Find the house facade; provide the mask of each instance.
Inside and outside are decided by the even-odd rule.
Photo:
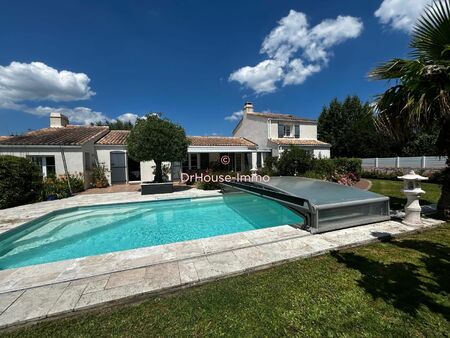
[[[246,138],[254,142],[258,145],[258,155],[263,157],[270,156],[278,157],[286,149],[290,146],[297,146],[310,152],[316,157],[329,158],[331,145],[317,139],[317,121],[309,119],[302,118],[287,114],[262,113],[254,111],[252,103],[246,102],[243,108],[243,116],[233,131],[233,136],[242,137]]]
[[[91,184],[91,170],[94,165],[103,164],[107,170],[107,178],[110,184],[153,181],[155,164],[153,161],[144,162],[135,162],[128,154],[126,141],[130,131],[122,130],[111,130],[103,126],[86,126],[70,125],[67,117],[58,113],[51,113],[49,128],[33,131],[17,136],[0,136],[0,155],[9,155],[26,157],[38,164],[44,177],[54,175],[81,174],[85,179],[86,189]],[[291,115],[254,112],[252,104],[247,102],[244,106],[242,119],[233,131],[233,137],[205,136],[188,136],[190,142],[187,157],[183,162],[163,163],[164,171],[170,180],[179,180],[182,172],[196,172],[216,168],[237,172],[255,171],[263,166],[267,156],[278,156],[290,145],[298,146],[311,152],[317,157],[330,157],[330,145],[317,139],[317,121],[304,119]]]

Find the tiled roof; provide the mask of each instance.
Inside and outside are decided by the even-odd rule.
[[[310,119],[302,118],[289,114],[280,114],[272,113],[252,112],[247,112],[247,115],[252,115],[257,116],[274,119],[285,120],[303,122],[316,123],[316,120]]]
[[[256,147],[256,144],[244,138],[240,137],[227,137],[205,136],[189,136],[188,138],[191,142],[191,146],[239,146]]]
[[[127,138],[130,132],[129,130],[112,130],[95,143],[105,145],[126,145]]]
[[[0,134],[0,141],[3,140],[7,139],[13,136],[1,136]]]
[[[271,138],[270,141],[277,144],[282,145],[296,145],[315,146],[313,145],[322,146],[332,146],[328,143],[317,140],[307,139],[286,138]]]
[[[28,132],[22,135],[4,138],[0,138],[0,145],[82,145],[88,142],[99,138],[106,133],[110,129],[107,127],[101,126],[81,126],[67,125],[69,126],[58,128],[46,128]]]

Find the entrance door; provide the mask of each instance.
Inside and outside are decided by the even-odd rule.
[[[125,152],[112,152],[110,153],[111,163],[111,182],[112,184],[117,183],[125,183],[126,181],[126,156]]]
[[[171,165],[171,180],[174,181],[180,181],[181,179],[181,174],[182,166],[180,162],[172,162]]]
[[[129,157],[128,158],[128,181],[141,181],[141,175],[140,162],[138,162]]]

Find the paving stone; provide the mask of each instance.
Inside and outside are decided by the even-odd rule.
[[[181,242],[171,244],[166,246],[165,251],[162,256],[164,261],[179,259],[186,259],[192,257],[198,256],[204,254],[204,250],[202,245],[201,245],[200,241],[189,241],[189,243]]]
[[[250,247],[234,250],[233,253],[238,259],[242,266],[246,269],[248,269],[268,264],[270,261],[265,255],[265,254],[256,247]]]
[[[18,322],[34,319],[44,318],[51,309],[64,290],[70,283],[61,283],[48,286],[39,287],[25,291],[9,308],[0,315],[0,326],[9,325]]]
[[[191,261],[179,261],[178,264],[179,268],[180,278],[182,284],[194,282],[197,282],[199,279],[195,266],[195,264]]]
[[[260,245],[259,244],[258,249],[264,254],[266,258],[269,262],[273,262],[282,261],[287,259],[291,257],[291,255],[286,251],[286,247],[284,246],[279,242],[273,242],[275,243],[271,243]]]
[[[71,285],[86,285],[91,282],[98,281],[102,280],[109,279],[110,275],[111,274],[105,274],[107,275],[102,275],[89,277],[71,281]]]
[[[240,262],[234,254],[233,252],[225,252],[223,253],[215,254],[207,256],[207,259],[211,265],[213,269],[217,271],[221,274],[234,273],[244,270],[244,266]]]
[[[108,278],[104,278],[106,279],[102,279],[96,280],[89,282],[84,290],[84,294],[90,293],[103,290],[105,287],[108,281]]]
[[[14,289],[17,289],[28,288],[45,284],[50,284],[54,283],[57,279],[57,278],[61,273],[60,271],[56,272],[46,273],[42,273],[43,271],[47,272],[44,270],[40,270],[40,273],[29,277],[24,277],[18,278],[16,283],[13,286]]]
[[[17,298],[21,296],[24,292],[23,290],[21,291],[16,291],[0,294],[0,314],[4,312],[13,302],[17,300]]]
[[[130,284],[134,284],[138,282],[143,281],[146,274],[146,268],[139,268],[137,269],[127,270],[125,271],[112,273],[106,285],[105,289],[109,289]]]
[[[68,312],[72,311],[79,300],[85,289],[88,284],[74,284],[70,283],[69,285],[63,292],[54,305],[50,310],[48,314],[54,314]]]
[[[76,310],[89,307],[111,301],[123,299],[124,298],[141,294],[145,291],[145,282],[140,282],[140,283],[121,286],[119,287],[99,291],[85,294],[82,295],[79,300],[75,307],[75,311]]]
[[[206,257],[198,257],[193,259],[184,261],[184,263],[193,263],[195,267],[199,280],[207,279],[221,275],[223,273],[220,271],[215,269]]]
[[[233,234],[222,236],[217,236],[203,239],[201,243],[204,249],[204,253],[212,253],[219,252],[227,250],[235,249],[244,246],[248,246],[252,244],[246,236],[242,233]]]
[[[160,264],[146,268],[145,281],[146,291],[160,289],[169,287],[181,284],[179,268],[178,267],[178,262],[172,262]]]

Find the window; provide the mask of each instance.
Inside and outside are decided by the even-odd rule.
[[[191,160],[191,169],[197,169],[197,155],[196,153],[192,153],[190,154]]]
[[[291,125],[278,124],[278,138],[289,137],[291,136]]]
[[[29,156],[28,158],[33,162],[37,164],[39,167],[43,176],[45,177],[54,176],[56,175],[56,171],[55,160],[54,156]]]
[[[200,169],[208,169],[209,167],[209,153],[201,153],[200,156]]]
[[[262,165],[262,159],[261,161],[262,155],[262,153],[258,152],[257,155],[257,168],[261,168],[262,167],[261,163]]]
[[[299,125],[295,125],[295,132],[294,137],[296,138],[300,138],[300,130],[299,126],[300,127]]]
[[[291,126],[289,125],[284,125],[284,137],[290,137],[291,135]]]

